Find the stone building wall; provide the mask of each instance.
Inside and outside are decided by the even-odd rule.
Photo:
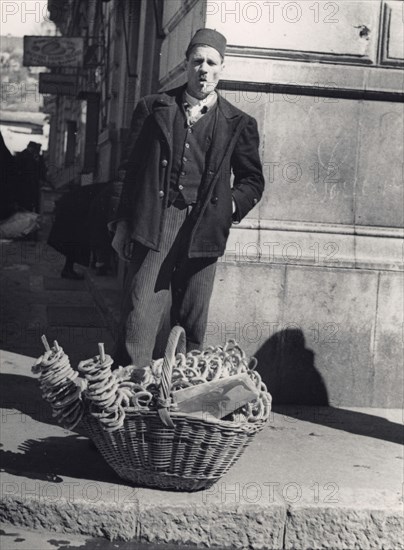
[[[184,82],[183,54],[194,31],[200,27],[215,28],[227,36],[228,48],[221,92],[228,100],[257,118],[261,139],[260,149],[267,186],[262,200],[243,222],[232,229],[225,256],[221,259],[210,309],[207,343],[218,343],[235,336],[249,353],[258,354],[261,371],[277,402],[328,404],[339,406],[403,406],[403,250],[404,203],[403,186],[403,65],[404,61],[403,2],[399,0],[291,2],[173,0],[165,4],[163,25],[167,36],[163,42],[160,67],[160,85],[166,89]]]

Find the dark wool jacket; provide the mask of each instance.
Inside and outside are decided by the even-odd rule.
[[[210,150],[207,156],[199,195],[200,199],[192,212],[195,222],[190,236],[188,257],[218,257],[223,255],[232,222],[232,196],[237,206],[237,221],[241,220],[261,198],[264,186],[264,180],[258,151],[259,139],[256,120],[235,107],[218,94],[215,128]],[[185,86],[167,92],[146,96],[140,100],[133,114],[125,161],[120,167],[126,171],[122,188],[112,198],[113,217],[115,221],[126,219],[130,225],[132,239],[154,250],[159,250],[159,246],[167,202],[172,161],[172,134],[174,117]],[[231,187],[231,174],[233,170],[234,180]]]

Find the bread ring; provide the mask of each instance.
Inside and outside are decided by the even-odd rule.
[[[185,367],[186,363],[186,356],[182,353],[178,353],[175,358],[176,360],[176,364],[177,368],[180,368]]]
[[[126,396],[126,397],[130,399],[134,393],[133,391],[132,391],[128,388],[118,388],[118,390],[117,391],[121,393]]]
[[[257,388],[260,388],[262,380],[260,374],[256,371],[251,371],[248,373],[252,381],[253,381]]]
[[[200,371],[196,369],[188,366],[184,368],[183,375],[189,379],[192,380],[192,378],[201,376],[200,375]]]
[[[78,400],[77,401],[73,403],[64,410],[60,409],[59,412],[59,416],[61,420],[65,419],[69,419],[74,413],[74,412],[82,406],[82,402]]]
[[[271,395],[267,392],[263,392],[260,394],[260,398],[262,403],[263,411],[262,418],[263,420],[267,420],[269,418],[271,410],[272,399]]]
[[[103,368],[98,370],[93,374],[85,374],[85,378],[91,383],[97,382],[107,377],[111,373],[111,369],[109,368]]]
[[[67,406],[71,403],[79,399],[81,392],[79,388],[77,388],[77,389],[72,395],[68,396],[64,399],[59,401],[54,401],[56,402],[52,403],[52,407],[55,409],[61,409]]]
[[[186,361],[186,365],[184,370],[190,368],[194,370],[198,370],[198,357],[196,356],[188,356]]]
[[[52,364],[48,367],[42,369],[41,372],[41,379],[45,379],[45,380],[54,373],[59,370],[66,367],[70,367],[70,363],[69,359],[66,355],[63,359]]]
[[[209,365],[210,369],[210,370],[209,374],[207,378],[208,381],[213,381],[219,379],[221,375],[222,371],[222,362],[220,358],[216,358],[211,360]]]
[[[97,368],[98,370],[98,362],[96,358],[92,358],[90,359],[81,361],[78,365],[78,370],[84,373],[84,374],[94,372]]]
[[[142,408],[147,408],[148,406],[151,402],[153,398],[152,394],[149,392],[145,391],[141,391],[137,393],[131,398],[131,400],[133,405]]]
[[[52,350],[47,351],[41,356],[40,360],[43,367],[50,366],[61,358],[64,354],[63,349],[61,348],[60,347],[58,351]]]
[[[96,403],[98,407],[102,408],[106,408],[111,407],[114,403],[116,399],[116,393],[115,391],[111,393],[111,394],[104,397],[100,400],[94,401],[94,403]]]
[[[41,375],[41,384],[48,384],[46,383],[54,384],[53,380],[58,377],[62,374],[68,374],[72,370],[70,364],[68,363],[64,365],[49,371],[48,373],[44,374]]]
[[[97,394],[89,393],[87,394],[89,399],[97,402],[101,402],[107,399],[111,396],[116,394],[116,390],[119,388],[115,380],[114,383],[111,387],[109,387],[107,391],[100,393],[102,394]]]
[[[83,417],[83,410],[82,410],[77,413],[77,417],[70,422],[66,423],[65,421],[64,426],[64,427],[69,430],[72,430],[79,424]]]
[[[111,366],[113,362],[113,360],[110,355],[106,354],[105,355],[104,361],[101,360],[101,356],[99,355],[95,356],[95,358],[97,361],[100,367],[103,366]]]
[[[72,407],[71,410],[68,411],[62,415],[61,415],[59,420],[58,421],[62,423],[67,422],[69,423],[76,418],[76,415],[83,415],[84,409],[83,405],[81,401],[79,401],[76,406]]]
[[[62,383],[66,383],[69,381],[73,382],[78,375],[79,374],[69,367],[70,370],[66,372],[67,371],[62,371],[58,373],[56,373],[54,378],[50,381],[51,384],[55,386]]]
[[[125,388],[132,390],[138,389],[142,390],[143,388],[141,385],[130,381],[124,381],[119,383],[119,387],[120,389]]]
[[[116,421],[113,425],[105,426],[104,425],[103,429],[108,432],[112,432],[117,430],[123,427],[125,418],[125,411],[120,406],[119,410],[118,417]]]
[[[42,394],[43,398],[50,402],[60,401],[69,396],[77,390],[77,386],[73,383],[69,381],[65,384],[53,387],[49,387],[45,390],[44,390]]]
[[[41,386],[42,389],[46,391],[47,390],[51,388],[55,388],[55,389],[68,385],[72,382],[72,380],[69,375],[69,373],[61,373],[61,375],[51,380],[51,383],[46,384],[46,386]]]
[[[157,379],[161,378],[162,374],[162,367],[164,360],[164,358],[153,361],[152,360],[152,365],[151,367],[153,376]]]
[[[89,393],[93,395],[97,395],[104,391],[108,391],[114,384],[117,384],[115,377],[111,372],[108,378],[96,383],[93,383],[89,384],[88,389]]]
[[[116,407],[110,412],[104,416],[100,417],[100,421],[105,425],[109,426],[114,424],[117,422],[119,413],[118,411],[118,407]]]
[[[66,397],[72,394],[76,387],[75,384],[68,382],[70,383],[53,388],[54,387],[49,387],[43,390],[42,394],[43,398],[51,403],[57,400],[62,400]]]
[[[117,391],[117,395],[116,400],[115,402],[116,406],[122,406],[123,408],[128,407],[129,407],[130,403],[130,397],[124,392],[118,389]]]
[[[171,387],[171,391],[175,391],[177,390],[186,388],[191,386],[192,385],[187,379],[183,378],[178,380],[177,380],[173,383]]]

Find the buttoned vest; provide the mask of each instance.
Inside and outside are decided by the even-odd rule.
[[[214,129],[216,104],[192,126],[188,127],[185,115],[180,106],[178,106],[174,120],[173,129],[173,157],[170,179],[170,189],[169,198],[170,202],[174,202],[177,198],[181,197],[186,204],[196,203],[198,196],[198,192],[205,168],[205,159],[211,144]]]

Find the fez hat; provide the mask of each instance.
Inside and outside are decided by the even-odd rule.
[[[226,38],[220,33],[215,30],[207,28],[203,28],[196,31],[190,42],[186,51],[186,56],[188,56],[192,48],[196,46],[202,45],[209,46],[217,50],[222,57],[223,58],[225,54],[226,44]]]

